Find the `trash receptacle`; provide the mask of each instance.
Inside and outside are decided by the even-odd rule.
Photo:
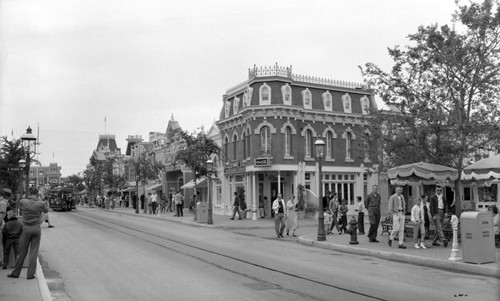
[[[461,214],[460,221],[463,262],[482,264],[483,263],[495,262],[495,257],[494,234],[492,217],[491,213],[485,212],[465,212]]]
[[[207,223],[208,221],[208,206],[206,202],[199,202],[196,204],[196,208],[197,222],[200,223]]]

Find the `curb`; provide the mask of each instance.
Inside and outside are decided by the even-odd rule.
[[[430,258],[421,257],[410,255],[374,250],[349,246],[316,241],[306,237],[309,235],[299,236],[297,241],[302,244],[305,245],[317,247],[324,249],[340,251],[354,254],[371,256],[389,260],[395,260],[406,263],[415,265],[424,266],[448,270],[453,270],[468,273],[483,275],[498,278],[500,278],[500,270],[497,268],[492,268],[460,262],[448,261]]]
[[[52,297],[49,290],[43,271],[38,258],[37,259],[36,276],[38,283],[41,295],[41,300],[44,301],[52,301]]]

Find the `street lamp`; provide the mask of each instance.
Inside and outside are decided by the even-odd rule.
[[[207,173],[208,183],[207,187],[208,199],[208,213],[207,224],[213,224],[213,218],[212,199],[212,195],[210,191],[211,181],[211,176],[217,172],[213,169],[213,161],[209,158],[206,162]]]
[[[28,126],[28,127],[25,134],[21,137],[23,149],[26,154],[26,161],[25,163],[26,175],[25,190],[26,198],[28,197],[29,181],[29,174],[30,166],[32,158],[31,154],[33,154],[33,159],[36,152],[36,142],[37,138],[32,134],[32,130],[30,126]]]
[[[322,138],[317,138],[315,142],[316,153],[316,157],[318,162],[318,198],[319,202],[318,217],[318,226],[317,241],[325,241],[326,237],[324,225],[324,218],[323,205],[322,194],[323,196],[322,189],[322,160],[324,153],[324,147],[325,143]]]

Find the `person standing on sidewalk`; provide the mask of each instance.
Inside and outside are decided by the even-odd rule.
[[[11,273],[7,275],[10,278],[18,278],[21,272],[22,267],[29,250],[30,251],[29,262],[27,273],[27,279],[35,279],[36,266],[41,236],[41,230],[40,225],[42,221],[42,213],[47,213],[49,209],[48,201],[42,201],[38,196],[38,190],[32,187],[29,191],[29,198],[20,200],[20,210],[22,214],[23,230],[20,241],[20,251],[19,256],[16,261],[15,268]]]
[[[183,200],[184,198],[180,192],[181,191],[177,191],[177,192],[174,197],[174,200],[176,208],[177,213],[174,216],[182,217],[183,215]]]
[[[231,218],[229,219],[234,220],[236,213],[238,213],[239,220],[243,219],[242,218],[240,210],[240,198],[238,194],[238,192],[234,192],[234,195],[235,199],[233,205],[233,214]]]
[[[425,199],[425,195],[423,195],[419,198],[415,198],[414,205],[411,210],[411,221],[413,225],[413,233],[414,247],[417,249],[426,249],[425,242],[424,244],[425,238],[425,232],[424,217],[421,204],[421,199]],[[420,242],[418,236],[420,231]]]
[[[442,193],[442,186],[436,186],[436,193],[430,199],[430,210],[431,214],[435,227],[435,236],[432,243],[435,246],[440,246],[439,240],[443,243],[444,247],[446,247],[448,243],[444,237],[443,230],[443,223],[445,215],[448,212],[447,203]]]
[[[155,214],[157,213],[158,203],[158,197],[156,193],[156,191],[154,191],[151,197],[151,203],[152,209],[152,213]]]
[[[392,241],[398,233],[398,244],[399,242],[398,248],[405,249],[407,248],[404,244],[404,234],[405,212],[405,201],[403,195],[401,194],[402,190],[402,186],[396,186],[396,193],[389,198],[389,202],[388,206],[389,211],[393,216],[393,228],[390,235],[388,242],[389,246],[392,247]]]
[[[290,229],[292,232],[292,236],[296,238],[295,231],[299,228],[298,211],[298,203],[294,195],[291,195],[286,205],[287,209],[286,226],[286,233],[288,237],[289,235]]]
[[[340,234],[340,229],[338,223],[338,208],[339,206],[338,201],[338,197],[337,193],[334,193],[331,198],[329,202],[329,210],[332,217],[332,221],[329,228],[327,232],[327,234],[332,234],[332,231],[335,226],[337,230]]]
[[[378,193],[378,185],[373,185],[372,190],[370,194],[366,196],[365,201],[365,207],[367,207],[370,226],[368,233],[369,242],[376,243],[380,242],[377,239],[378,230],[380,222],[381,214],[380,209],[381,197]]]
[[[429,204],[428,199],[429,199],[427,195],[422,195],[422,201],[421,208],[423,216],[423,220],[425,232],[424,243],[427,248],[429,246],[425,243],[425,239],[428,239],[429,235],[430,221],[431,220],[430,213]]]
[[[364,229],[364,212],[365,208],[364,203],[361,196],[357,196],[357,201],[355,207],[356,208],[355,211],[358,212],[358,235],[363,235],[365,234]]]
[[[286,213],[287,213],[285,205],[281,194],[277,194],[277,198],[273,203],[272,208],[274,212],[275,225],[275,229],[277,237],[279,238],[283,238],[283,232],[285,228]]]

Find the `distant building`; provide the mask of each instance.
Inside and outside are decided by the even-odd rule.
[[[49,166],[44,166],[32,165],[30,169],[29,179],[31,184],[35,185],[35,187],[42,186],[40,185],[47,186],[47,185],[54,186],[58,186],[61,182],[61,167],[56,163],[50,163]]]

